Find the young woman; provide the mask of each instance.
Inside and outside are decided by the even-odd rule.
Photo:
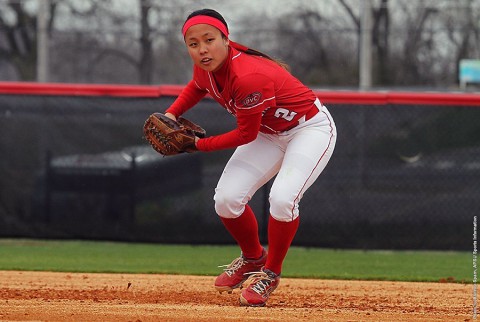
[[[336,140],[336,128],[332,117],[312,91],[291,75],[284,64],[274,60],[262,53],[251,49],[230,40],[227,23],[219,13],[211,9],[201,9],[189,15],[183,26],[182,32],[188,52],[194,64],[193,78],[165,114],[174,120],[195,105],[208,93],[225,109],[236,118],[238,128],[226,133],[196,140],[196,148],[200,151],[212,151],[230,148],[237,148],[226,166],[215,190],[215,209],[227,230],[237,242],[241,250],[241,256],[233,261],[215,281],[215,288],[221,292],[226,291],[230,293],[236,288],[244,287],[240,295],[240,304],[250,306],[263,306],[279,284],[283,261],[299,226],[299,203],[305,192],[314,182],[326,166],[333,152]],[[268,227],[268,253],[260,244],[256,218],[248,204],[254,193],[276,175],[269,194],[270,212]]]

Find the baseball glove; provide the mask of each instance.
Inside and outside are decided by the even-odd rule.
[[[203,128],[196,124],[183,118],[181,118],[177,121],[171,119],[161,113],[154,113],[146,119],[143,129],[145,138],[156,151],[165,156],[175,155],[180,153],[196,151],[195,141],[195,137],[205,137],[206,132]]]
[[[200,138],[204,138],[206,135],[206,131],[200,126],[196,124],[191,121],[180,116],[177,120],[177,122],[184,126],[186,129],[190,129],[196,136]]]

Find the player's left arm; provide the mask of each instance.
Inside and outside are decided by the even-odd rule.
[[[202,151],[211,151],[237,147],[248,143],[256,139],[259,132],[262,121],[263,111],[274,104],[275,100],[273,82],[266,77],[260,77],[263,75],[252,74],[236,81],[233,87],[234,103],[236,107],[237,128],[227,133],[198,140],[197,144],[197,148]]]
[[[254,140],[257,136],[260,128],[262,117],[261,111],[257,113],[251,114],[237,113],[237,128],[226,133],[205,138],[201,138],[197,140],[196,145],[197,149],[201,151],[212,151],[233,148],[246,144]]]

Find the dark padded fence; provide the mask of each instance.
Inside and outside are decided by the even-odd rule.
[[[232,150],[207,153],[199,153],[163,158],[148,147],[142,137],[142,123],[151,112],[164,111],[174,100],[172,96],[149,97],[78,96],[1,94],[0,102],[0,237],[69,238],[174,243],[233,243],[214,211],[213,196],[215,185]],[[326,170],[305,195],[300,205],[301,223],[293,244],[316,247],[380,249],[470,249],[473,216],[480,214],[480,104],[437,105],[408,103],[358,104],[352,103],[326,103],[337,124],[338,136],[336,150]],[[234,119],[212,100],[206,99],[185,115],[203,125],[209,134],[219,134],[235,127]],[[257,192],[251,204],[257,215],[263,241],[265,241],[268,187]]]

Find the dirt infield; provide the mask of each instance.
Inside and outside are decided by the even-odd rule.
[[[0,271],[0,321],[130,321],[134,322],[159,321],[185,322],[190,321],[333,321],[471,321],[473,309],[472,285],[453,283],[416,283],[293,279],[283,278],[279,287],[273,294],[267,306],[262,308],[248,308],[238,306],[238,291],[231,294],[214,292],[213,277],[166,275],[92,274],[37,272]]]

